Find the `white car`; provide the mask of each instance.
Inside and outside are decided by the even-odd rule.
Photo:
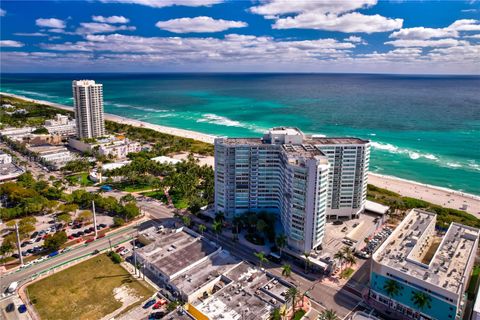
[[[119,255],[123,256],[127,255],[130,251],[129,249],[125,249],[119,253],[121,254]]]

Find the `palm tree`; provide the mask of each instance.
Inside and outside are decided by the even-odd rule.
[[[310,262],[309,258],[310,254],[311,253],[305,252],[303,254],[305,258],[305,273],[307,273],[307,270],[310,263]]]
[[[183,217],[181,218],[184,225],[188,227],[191,225],[191,218],[187,216],[183,215],[185,216],[181,216]]]
[[[347,255],[345,258],[345,262],[349,264],[351,268],[354,264],[356,264],[357,260],[354,255]]]
[[[265,256],[264,252],[258,252],[254,254],[259,260],[260,269],[261,268],[263,268],[263,264],[267,262],[268,262],[268,260]]]
[[[219,211],[220,212],[215,213],[215,221],[223,222],[225,220],[225,216],[223,212]]]
[[[387,294],[390,298],[391,299],[389,304],[391,304],[391,300],[401,292],[402,286],[396,281],[392,279],[390,279],[386,281],[383,287],[383,288]]]
[[[278,308],[274,308],[271,313],[269,319],[272,320],[281,320],[281,315],[280,308],[276,307]]]
[[[431,297],[428,295],[422,292],[418,292],[418,291],[413,294],[411,299],[415,306],[416,306],[421,310],[422,310],[427,307],[430,308],[431,308]]]
[[[320,315],[319,320],[338,320],[339,318],[335,311],[332,309],[328,309],[330,310],[324,310]]]
[[[295,287],[290,287],[287,291],[285,297],[287,302],[291,300],[292,301],[292,305],[293,313],[295,313],[295,306],[296,298],[298,297],[299,293],[298,289]]]
[[[214,223],[212,225],[213,232],[215,233],[217,238],[217,243],[218,241],[219,235],[222,231],[223,226],[221,222],[219,221],[214,221]]]
[[[200,224],[198,228],[199,232],[203,235],[207,228],[205,225],[201,224]]]
[[[286,236],[284,234],[280,234],[282,235],[277,236],[275,240],[277,246],[278,246],[280,253],[280,257],[282,257],[282,253],[285,246],[286,246],[287,240]]]
[[[345,259],[345,255],[343,251],[337,251],[339,252],[335,253],[334,257],[340,264],[340,269],[344,268],[343,267],[343,263]]]
[[[291,276],[292,270],[291,266],[288,264],[286,264],[282,266],[282,275],[288,278],[289,277]]]

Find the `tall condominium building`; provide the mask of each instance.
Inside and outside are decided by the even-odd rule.
[[[104,136],[105,132],[103,104],[103,89],[102,84],[97,84],[92,80],[79,80],[77,81],[73,81],[72,85],[74,101],[74,107],[76,123],[77,136],[79,139],[86,138],[92,138]]]
[[[400,319],[424,319],[437,320],[462,319],[466,300],[465,292],[475,260],[478,246],[479,233],[478,229],[456,223],[452,223],[445,235],[437,235],[435,231],[436,214],[414,208],[387,239],[373,256],[371,268],[370,287],[367,299],[368,303],[391,318]]]
[[[330,209],[328,204],[333,203],[332,210],[341,208],[345,215],[350,217],[359,213],[363,208],[365,200],[366,174],[368,167],[368,141],[350,138],[330,139],[305,136],[298,128],[281,127],[272,129],[262,138],[219,138],[215,140],[215,210],[224,212],[227,218],[250,211],[266,211],[279,213],[289,242],[289,247],[300,252],[309,252],[321,244],[323,237],[325,221]],[[333,146],[335,165],[330,164],[329,155],[320,148]],[[343,148],[351,146],[361,148],[357,158],[357,149],[351,149],[355,154],[347,152],[343,157]],[[330,187],[334,178],[339,179],[337,188]],[[348,164],[348,170],[343,170],[343,163]],[[348,202],[350,211],[345,210]],[[340,150],[335,149],[338,143]],[[333,170],[334,175],[329,174]],[[335,210],[334,215],[339,214]]]

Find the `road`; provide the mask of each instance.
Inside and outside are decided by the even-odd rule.
[[[116,243],[127,241],[133,237],[137,232],[136,226],[130,226],[114,232],[110,235],[90,243],[78,246],[69,251],[48,259],[44,261],[23,269],[17,269],[3,274],[0,279],[1,291],[3,294],[12,282],[16,281],[22,284],[29,281],[33,277],[42,272],[53,268],[80,257],[90,254],[95,250],[99,250],[100,251],[109,247],[109,239],[113,247]]]

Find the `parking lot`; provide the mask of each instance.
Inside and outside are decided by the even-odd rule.
[[[364,213],[359,218],[346,221],[336,222],[327,222],[326,231],[323,243],[323,250],[322,252],[327,254],[331,257],[345,246],[349,246],[353,249],[362,249],[365,245],[365,239],[373,236],[376,230],[380,228],[382,224],[381,216]]]
[[[35,260],[27,259],[26,265],[33,263],[38,262],[47,258],[47,256],[42,257],[43,249],[44,240],[58,231],[63,230],[67,233],[68,241],[84,241],[82,240],[90,241],[87,237],[92,238],[93,240],[94,230],[93,222],[91,220],[87,223],[76,223],[72,222],[68,224],[63,223],[55,219],[55,214],[51,214],[37,217],[36,216],[35,231],[31,233],[29,237],[21,242],[21,248],[22,256],[25,258],[33,256],[42,256]],[[112,217],[101,215],[97,215],[97,227],[98,231],[103,230],[112,225],[113,221]],[[12,255],[12,257],[18,259],[19,257],[18,252],[15,251]],[[2,230],[5,234],[8,232],[4,224]]]

